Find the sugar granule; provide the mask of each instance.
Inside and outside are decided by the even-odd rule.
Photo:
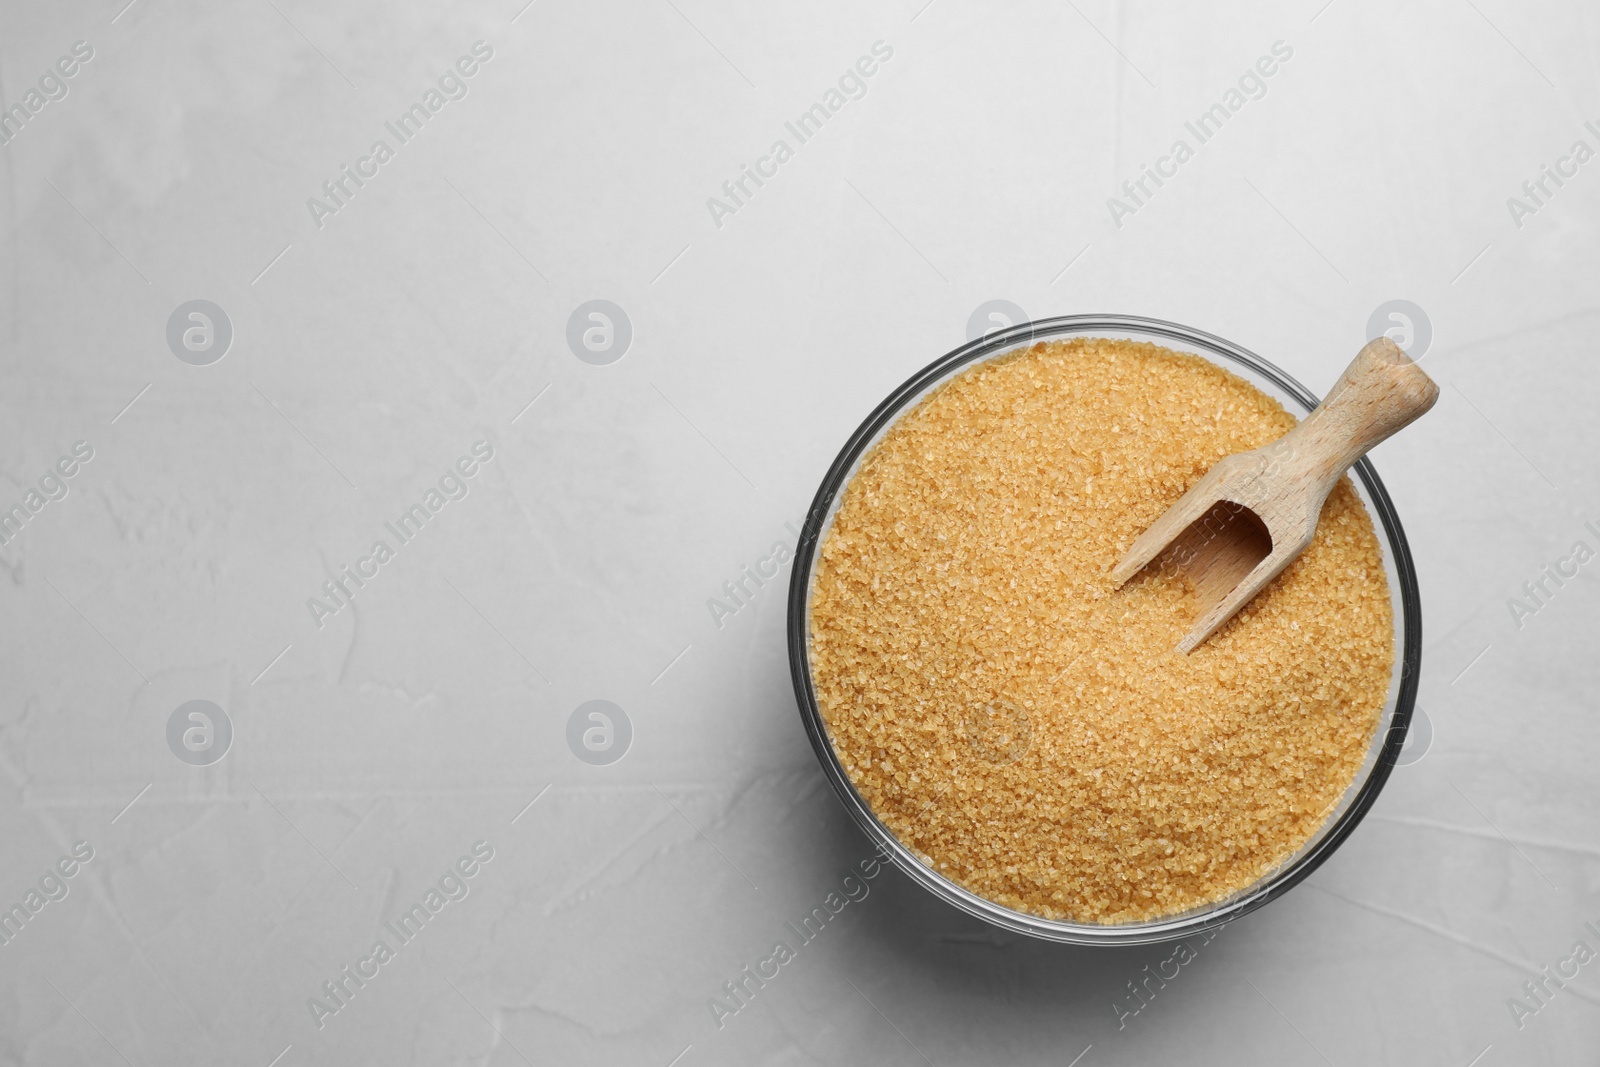
[[[1073,338],[976,365],[942,385],[889,429],[851,479],[821,549],[811,600],[810,653],[815,686],[832,745],[857,789],[885,825],[938,872],[992,902],[1051,919],[1106,923],[1148,920],[1213,902],[1256,882],[1309,840],[1359,772],[1386,701],[1393,661],[1392,615],[1381,549],[1370,519],[1347,477],[1328,496],[1312,546],[1223,629],[1186,657],[1173,649],[1199,612],[1183,576],[1150,569],[1118,590],[1108,574],[1137,536],[1223,456],[1257,447],[1286,433],[1297,420],[1255,386],[1203,359],[1142,342]]]

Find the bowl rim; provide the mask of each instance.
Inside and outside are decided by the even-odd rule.
[[[1331,827],[1304,852],[1221,904],[1144,923],[1094,924],[1045,919],[989,901],[931,870],[883,824],[849,779],[830,743],[815,693],[809,660],[808,601],[816,550],[834,502],[869,445],[933,385],[968,364],[1008,352],[1038,337],[1100,329],[1158,336],[1220,354],[1269,380],[1310,411],[1320,400],[1286,372],[1251,351],[1205,331],[1160,319],[1110,313],[1057,316],[1021,323],[960,346],[917,371],[884,399],[851,434],[825,475],[807,513],[796,546],[787,607],[787,635],[790,669],[800,716],[823,771],[858,826],[912,880],[955,907],[1003,929],[1044,940],[1087,945],[1125,945],[1155,943],[1190,936],[1222,925],[1276,899],[1305,879],[1347,839],[1375,801],[1401,753],[1416,701],[1422,645],[1420,595],[1412,555],[1393,503],[1369,458],[1362,458],[1350,471],[1359,479],[1387,539],[1400,602],[1397,618],[1402,627],[1399,683],[1388,733],[1364,782]]]

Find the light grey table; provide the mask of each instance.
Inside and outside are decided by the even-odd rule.
[[[938,1064],[1592,1064],[1600,1040],[1600,888],[1596,620],[1600,506],[1596,281],[1600,250],[1600,83],[1595,12],[1571,1],[1523,9],[1504,0],[1183,5],[910,3],[742,5],[695,0],[317,4],[302,0],[5,2],[1,8],[0,509],[17,506],[0,547],[0,906],[0,1050],[3,1064]],[[1428,724],[1357,834],[1305,884],[1204,944],[1136,1015],[1127,990],[1173,950],[1090,951],[999,936],[883,872],[810,943],[789,933],[869,852],[822,779],[795,712],[784,648],[785,545],[845,436],[893,386],[964,339],[998,299],[1031,316],[1114,310],[1181,321],[1238,341],[1323,391],[1378,321],[1394,326],[1444,388],[1434,414],[1375,453],[1421,568],[1427,640],[1420,704]],[[749,980],[783,939],[794,953],[763,986]]]

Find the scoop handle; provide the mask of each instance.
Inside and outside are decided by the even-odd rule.
[[[1315,411],[1293,432],[1298,438],[1295,450],[1314,460],[1315,473],[1330,483],[1339,477],[1365,453],[1428,411],[1438,399],[1439,389],[1435,382],[1390,339],[1380,336],[1361,349]]]

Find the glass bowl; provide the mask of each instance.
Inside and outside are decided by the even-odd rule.
[[[808,513],[798,543],[789,596],[787,627],[791,673],[804,726],[825,773],[857,824],[913,881],[959,909],[999,927],[1032,937],[1078,944],[1140,944],[1182,938],[1232,920],[1280,896],[1311,873],[1348,837],[1377,797],[1401,751],[1416,699],[1421,647],[1421,610],[1413,560],[1393,505],[1369,459],[1352,467],[1356,489],[1378,528],[1394,611],[1396,669],[1392,673],[1388,697],[1364,763],[1332,814],[1299,850],[1245,889],[1196,909],[1147,921],[1105,924],[1050,920],[996,904],[952,882],[922,862],[883,825],[849,779],[831,743],[817,701],[810,665],[810,603],[820,542],[840,506],[841,491],[858,470],[862,459],[894,422],[947,380],[978,362],[993,359],[1035,342],[1080,337],[1106,337],[1145,341],[1201,356],[1249,381],[1302,418],[1317,406],[1315,395],[1263,358],[1216,336],[1173,323],[1126,315],[1077,315],[1038,320],[1001,330],[950,352],[913,376],[881,403],[851,436],[826,474]]]

